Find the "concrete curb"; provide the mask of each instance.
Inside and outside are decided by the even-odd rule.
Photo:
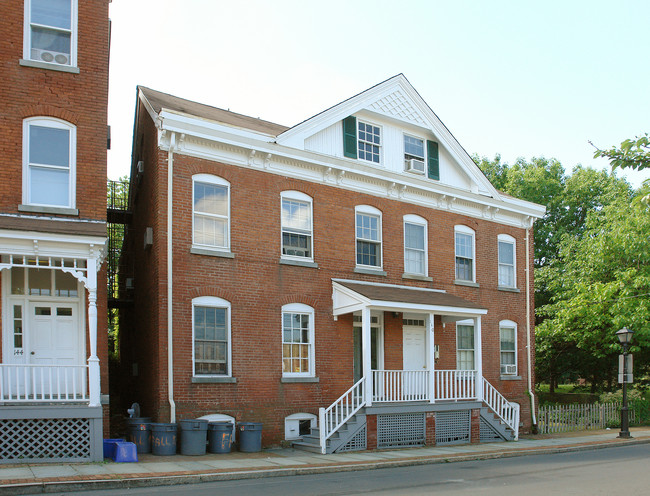
[[[99,478],[84,480],[47,480],[36,482],[0,485],[0,495],[46,494],[67,491],[81,491],[115,489],[123,489],[200,483],[231,480],[254,479],[266,477],[278,477],[332,473],[434,464],[506,458],[574,452],[644,444],[650,444],[650,438],[587,443],[571,445],[515,449],[483,453],[469,453],[454,455],[439,455],[367,462],[350,462],[338,465],[328,465],[304,467],[284,467],[221,472],[118,478]]]

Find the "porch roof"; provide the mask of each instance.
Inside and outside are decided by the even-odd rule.
[[[336,316],[358,311],[366,306],[376,310],[404,312],[415,312],[430,313],[450,317],[444,320],[458,320],[487,314],[487,310],[480,305],[460,297],[448,293],[442,290],[356,281],[332,279],[333,287],[333,314]]]

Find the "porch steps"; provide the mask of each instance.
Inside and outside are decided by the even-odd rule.
[[[507,441],[513,441],[515,436],[514,435],[514,431],[509,427],[500,419],[498,418],[490,408],[486,407],[480,407],[480,416],[498,436]]]
[[[354,415],[338,430],[326,441],[327,446],[326,451],[327,454],[335,453],[345,446],[366,424],[366,416],[362,409]],[[316,453],[321,453],[319,430],[318,428],[312,428],[310,434],[303,436],[301,441],[296,441],[291,444],[295,448]]]

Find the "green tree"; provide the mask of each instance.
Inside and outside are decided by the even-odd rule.
[[[620,147],[612,147],[606,150],[599,149],[590,142],[597,150],[594,154],[594,158],[603,157],[609,159],[612,169],[621,168],[628,168],[636,170],[642,170],[650,167],[650,136],[646,132],[644,135],[638,136],[633,139],[628,139],[622,142]]]

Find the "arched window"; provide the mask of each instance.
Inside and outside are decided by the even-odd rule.
[[[30,205],[52,207],[75,208],[76,146],[76,127],[68,122],[58,119],[47,117],[32,117],[24,120],[23,129],[23,204]]]
[[[193,246],[223,251],[230,251],[230,182],[216,176],[205,174],[199,174],[192,177],[193,185]]]
[[[281,206],[282,258],[313,261],[313,231],[312,198],[306,194],[296,191],[285,191],[281,193]]]
[[[356,264],[361,267],[378,268],[382,268],[382,215],[381,211],[373,207],[365,205],[355,206],[356,257]]]
[[[32,60],[40,64],[48,64],[54,66],[77,66],[77,0],[25,0],[24,49],[23,57],[27,60]]]
[[[515,322],[508,320],[503,320],[499,323],[500,343],[500,373],[503,375],[517,375],[517,342],[516,338],[517,332],[517,325]]]
[[[231,339],[230,324],[231,320],[230,313],[231,304],[227,300],[210,296],[203,296],[192,299],[193,331],[193,352],[194,376],[231,376]]]
[[[295,303],[282,306],[282,368],[284,377],[315,377],[314,352],[314,308],[304,304]]]
[[[456,280],[466,282],[475,282],[476,278],[475,256],[475,231],[468,227],[463,225],[455,225],[455,276]]]
[[[409,274],[427,276],[428,267],[427,252],[427,221],[419,216],[410,214],[404,216],[403,220],[404,226],[404,273]]]
[[[506,288],[516,288],[516,242],[514,237],[505,234],[498,234],[498,286]]]

